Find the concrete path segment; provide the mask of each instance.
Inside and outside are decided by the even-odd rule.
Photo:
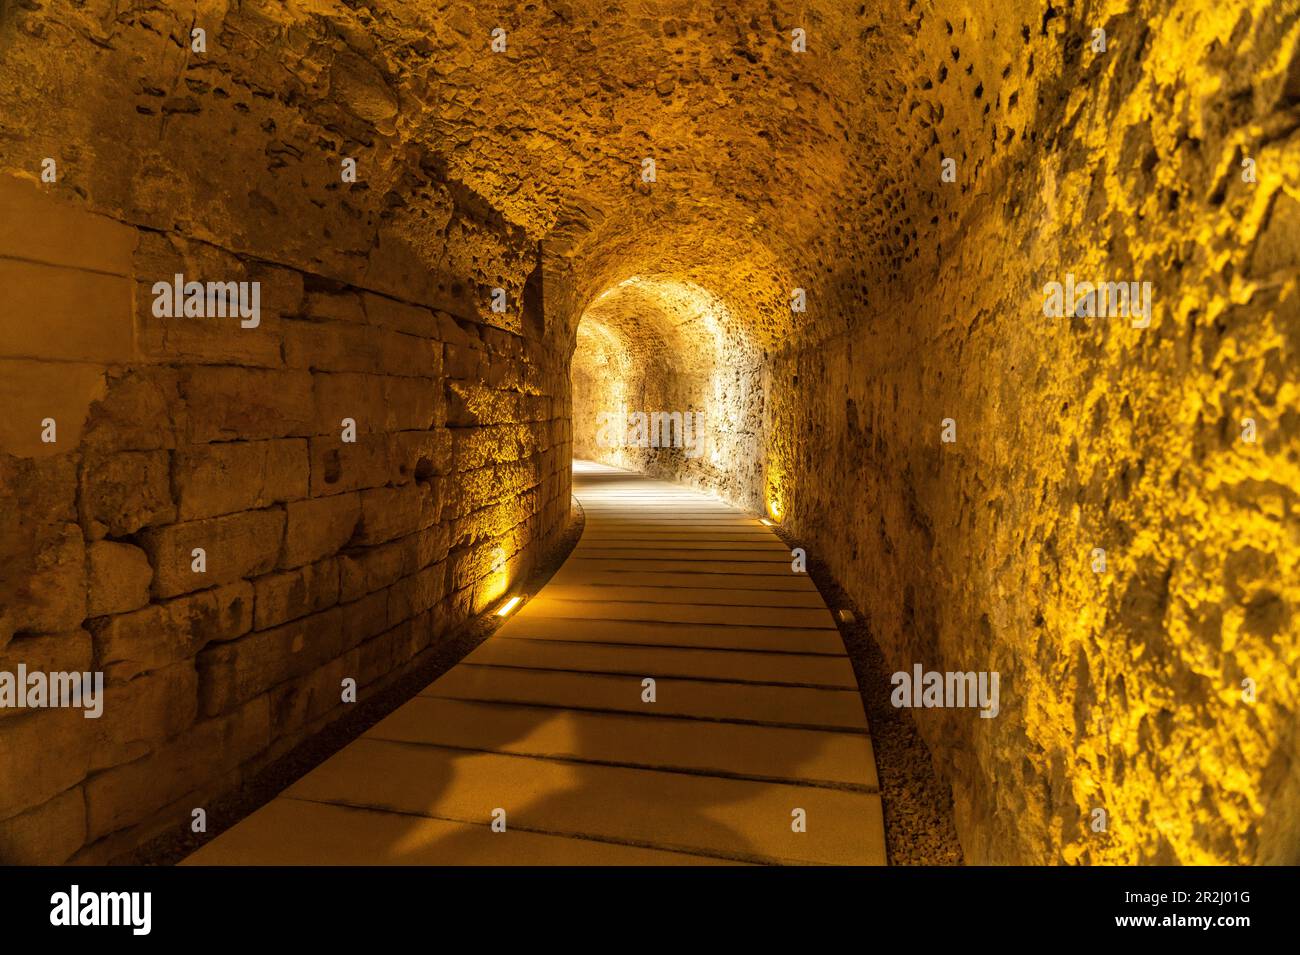
[[[830,614],[807,575],[792,573],[788,548],[754,517],[688,489],[601,465],[575,461],[575,493],[587,515],[582,540],[552,580],[465,660],[266,805],[192,855],[185,864],[483,864],[488,865],[885,864],[883,822],[871,741],[851,667]],[[654,679],[654,701],[646,702],[645,679]]]

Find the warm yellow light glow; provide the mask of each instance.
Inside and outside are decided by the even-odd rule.
[[[774,526],[774,522],[766,518],[760,518],[760,523],[765,526],[769,527]]]
[[[522,596],[516,595],[511,598],[497,610],[496,615],[499,617],[506,617],[516,609],[523,600]]]
[[[780,522],[789,508],[791,492],[788,471],[784,459],[785,445],[777,444],[769,447],[766,471],[764,496],[767,513],[773,520]]]
[[[709,462],[722,471],[739,456],[733,453],[755,422],[747,422],[748,390],[737,383],[736,367],[746,367],[757,359],[743,324],[734,317],[722,299],[693,282],[669,275],[634,274],[615,282],[593,298],[583,312],[578,328],[573,365],[574,454],[633,469],[644,466],[644,455],[622,448],[602,448],[590,435],[597,430],[596,413],[603,411],[660,411],[654,401],[671,401],[662,410],[699,410],[705,415]],[[651,355],[672,355],[685,371],[675,391],[661,392],[661,373],[646,363],[657,361]]]

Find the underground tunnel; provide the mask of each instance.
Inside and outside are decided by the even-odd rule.
[[[0,2],[0,782],[0,862],[12,865],[207,863],[1257,865],[1300,863],[1300,17],[1291,0],[750,2],[333,0]]]

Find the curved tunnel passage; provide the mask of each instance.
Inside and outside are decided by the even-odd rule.
[[[681,482],[778,522],[855,602],[890,671],[1000,675],[997,716],[960,706],[912,707],[970,863],[1294,862],[1300,840],[1296,660],[1300,501],[1300,139],[1300,30],[1289,4],[1047,2],[697,3],[687,0],[506,4],[256,2],[185,9],[93,0],[77,5],[0,4],[0,276],[9,299],[0,327],[0,671],[103,673],[103,716],[0,706],[0,860],[90,863],[131,857],[346,717],[348,685],[364,700],[381,695],[526,581],[567,528],[574,454]],[[704,413],[704,447],[670,441],[610,440],[605,413]]]
[[[704,495],[607,466],[575,462],[575,495],[587,515],[582,539],[558,573],[493,636],[442,677],[268,804],[185,860],[199,865],[372,864],[884,864],[886,854],[876,767],[856,682],[834,622],[808,577],[790,574],[787,549],[760,521]],[[524,839],[500,840],[501,832],[524,833]]]

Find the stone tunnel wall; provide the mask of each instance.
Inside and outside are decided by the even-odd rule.
[[[167,234],[139,230],[55,202],[10,179],[1,188],[10,219],[0,261],[5,287],[18,295],[24,333],[4,341],[3,492],[7,501],[3,532],[4,592],[0,670],[105,671],[107,688],[102,718],[87,721],[77,710],[0,711],[4,778],[0,788],[0,852],[8,862],[108,858],[188,815],[343,713],[341,681],[353,678],[361,700],[527,573],[568,514],[563,372],[537,342],[467,319]],[[263,298],[260,328],[240,329],[236,319],[153,318],[152,281],[178,273],[260,281]],[[55,443],[40,441],[45,418],[55,421]],[[344,418],[356,421],[356,442],[343,441]],[[192,570],[195,547],[205,550],[204,572]]]
[[[93,721],[76,709],[0,710],[0,862],[109,861],[163,832],[189,827],[192,809],[208,805],[345,712],[343,680],[354,679],[362,701],[527,574],[569,518],[567,344],[547,333],[541,298],[525,284],[539,269],[537,246],[467,189],[396,141],[386,81],[338,36],[293,32],[298,47],[258,43],[258,27],[283,41],[282,27],[247,17],[236,31],[212,26],[210,56],[183,63],[188,24],[160,12],[67,10],[60,16],[101,42],[69,41],[69,24],[6,8],[1,30],[4,135],[0,140],[0,284],[6,295],[0,361],[0,670],[104,671],[104,714]],[[153,284],[185,280],[260,283],[260,323],[242,328],[238,317],[158,317]],[[309,74],[325,76],[337,95],[311,103]],[[358,157],[359,183],[340,184],[340,154]],[[267,56],[298,57],[291,72],[267,67]],[[56,159],[57,181],[41,182],[44,158]],[[491,288],[507,291],[506,311],[492,310]]]
[[[627,409],[665,408],[674,407],[669,396],[677,392],[671,368],[663,368],[657,373],[652,372],[654,347],[663,347],[657,336],[643,336],[630,340],[607,326],[589,321],[579,325],[571,367],[573,442],[575,458],[597,460],[620,467],[641,471],[651,466],[655,455],[648,450],[607,441],[601,427],[608,421],[604,416]]]
[[[1295,667],[1300,651],[1300,157],[1300,34],[1293,19],[1231,6],[1177,4],[1107,18],[1100,9],[1038,19],[923,24],[925,48],[951,50],[918,87],[922,115],[948,116],[922,166],[917,241],[902,246],[894,279],[868,288],[873,323],[806,348],[788,348],[772,364],[770,467],[794,534],[812,542],[860,605],[895,668],[1001,673],[1001,713],[986,720],[969,708],[913,711],[955,799],[955,818],[968,861],[999,863],[1292,863],[1300,862],[1300,741]],[[1044,286],[1072,274],[1080,281],[1150,281],[1154,303],[1148,329],[1122,317],[1045,317]],[[832,282],[815,308],[851,308]],[[1090,52],[1092,26],[1108,28],[1108,52]],[[940,182],[942,157],[957,157],[957,182]],[[955,442],[943,442],[943,419],[953,419]]]

